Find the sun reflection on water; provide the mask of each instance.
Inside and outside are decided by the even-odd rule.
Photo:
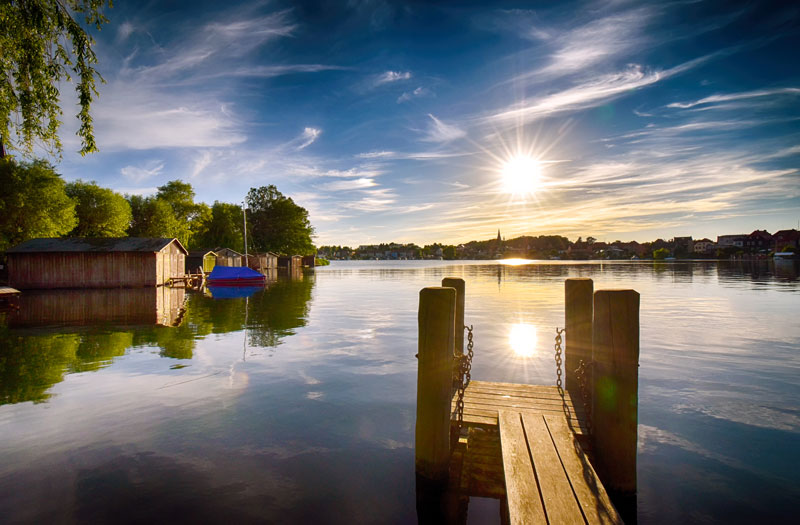
[[[518,323],[511,326],[509,333],[509,343],[512,349],[517,356],[526,357],[531,357],[535,355],[537,343],[537,328],[533,325],[525,323]]]

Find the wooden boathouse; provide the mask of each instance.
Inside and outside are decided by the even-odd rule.
[[[464,279],[446,277],[441,286],[421,289],[418,316],[419,333],[415,459],[417,483],[417,507],[419,523],[465,523],[470,496],[500,499],[500,522],[515,524],[622,524],[617,507],[622,503],[629,512],[636,493],[636,453],[638,410],[639,294],[633,290],[593,290],[592,279],[568,279],[565,284],[565,330],[556,329],[554,360],[557,374],[557,385],[535,385],[471,380],[471,364],[474,353],[472,328],[464,323]],[[560,347],[566,331],[565,352]]]
[[[213,250],[216,255],[216,265],[228,267],[242,267],[242,262],[243,254],[228,248],[217,248]]]
[[[9,285],[22,289],[95,288],[159,286],[169,284],[171,279],[184,276],[187,251],[176,238],[43,238],[26,241],[7,251]]]
[[[189,252],[186,258],[186,273],[193,273],[199,269],[205,273],[210,273],[217,263],[217,255],[214,251],[208,250],[194,250]]]

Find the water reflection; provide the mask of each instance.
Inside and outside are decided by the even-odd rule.
[[[31,401],[37,403],[47,401],[52,395],[49,391],[69,374],[101,370],[133,349],[150,350],[165,358],[188,360],[193,358],[197,342],[212,334],[221,334],[245,329],[249,346],[274,347],[306,323],[314,280],[295,274],[273,282],[266,287],[249,290],[243,296],[240,289],[228,289],[237,292],[222,300],[179,288],[163,288],[33,291],[24,293],[19,310],[0,314],[0,405]]]
[[[524,323],[518,323],[511,326],[509,333],[509,343],[513,351],[517,356],[526,357],[531,357],[537,352],[537,331],[536,326]]]

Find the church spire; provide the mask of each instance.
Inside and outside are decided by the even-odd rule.
[[[500,231],[498,228],[497,241],[498,243],[502,241]]]

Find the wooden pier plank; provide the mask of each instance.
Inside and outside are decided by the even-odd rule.
[[[556,524],[585,524],[583,514],[573,493],[570,482],[560,460],[559,453],[554,444],[543,416],[537,414],[521,413],[526,438],[539,484],[539,490],[542,498],[549,523]]]
[[[564,468],[568,476],[573,490],[587,523],[591,525],[600,524],[622,524],[622,520],[615,508],[586,455],[576,441],[575,437],[562,418],[554,416],[545,416],[544,418]]]
[[[546,515],[527,445],[519,413],[507,411],[501,411],[499,415],[499,427],[501,439],[501,446],[504,468],[506,490],[511,524],[521,524],[546,523]]]

